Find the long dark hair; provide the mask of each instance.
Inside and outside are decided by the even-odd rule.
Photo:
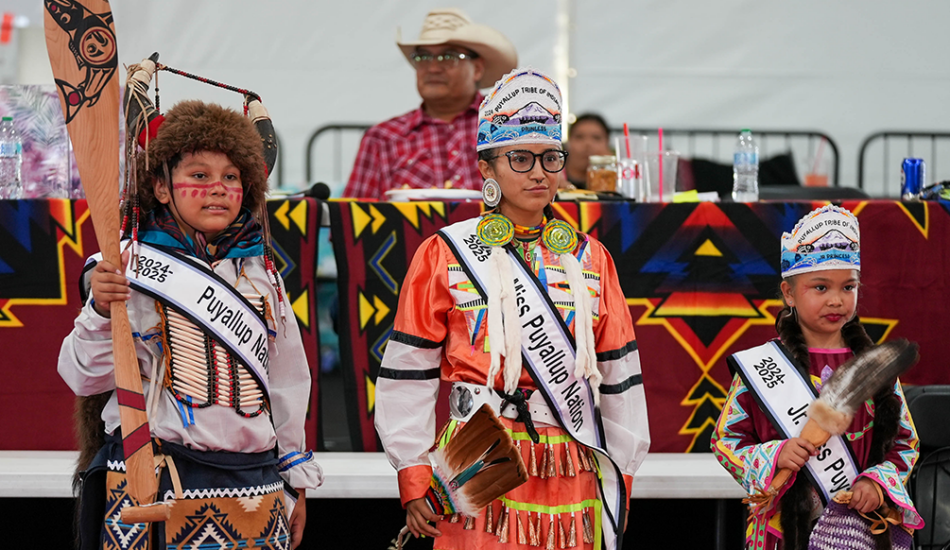
[[[809,483],[805,475],[799,475],[781,500],[781,522],[785,550],[806,550],[809,536],[811,529],[811,504]],[[875,416],[871,447],[867,467],[881,463],[893,446],[899,427],[901,404],[890,383],[874,396]],[[776,318],[775,328],[781,343],[792,355],[801,368],[807,373],[810,363],[810,355],[795,311],[786,303]],[[855,316],[841,328],[842,336],[847,346],[857,355],[875,346],[855,312]],[[889,540],[877,535],[876,540],[878,548],[889,548]],[[789,284],[794,284],[794,277],[789,280]]]

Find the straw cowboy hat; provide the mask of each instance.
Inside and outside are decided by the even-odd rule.
[[[485,25],[474,24],[462,10],[455,8],[444,8],[430,11],[425,18],[418,40],[401,42],[401,30],[397,29],[397,44],[411,64],[411,57],[417,47],[452,43],[466,48],[478,54],[484,61],[484,74],[477,84],[479,88],[486,88],[494,85],[497,80],[517,66],[517,53],[513,44],[501,33]]]

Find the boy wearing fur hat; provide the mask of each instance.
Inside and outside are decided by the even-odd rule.
[[[150,538],[160,548],[182,548],[208,541],[267,548],[298,547],[307,515],[304,503],[294,506],[295,497],[322,484],[323,472],[305,447],[304,424],[310,391],[310,373],[293,312],[285,316],[280,276],[273,267],[263,222],[267,172],[262,136],[249,120],[232,110],[198,101],[180,102],[161,119],[144,94],[148,84],[129,82],[146,116],[130,121],[130,129],[145,147],[134,159],[138,192],[133,202],[143,221],[132,220],[132,261],[128,268],[90,259],[84,275],[90,295],[62,347],[58,371],[77,396],[110,395],[100,415],[105,427],[105,443],[84,471],[80,511],[81,548],[149,548]],[[158,498],[169,507],[171,518],[163,523],[128,525],[120,521],[120,510],[128,505],[112,351],[109,303],[126,301],[145,393],[145,401],[157,463],[161,464]],[[250,109],[258,108],[259,120],[267,119],[264,109],[255,99]]]

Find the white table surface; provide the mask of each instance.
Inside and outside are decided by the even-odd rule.
[[[650,453],[635,477],[632,498],[688,498],[721,499],[741,498],[745,495],[742,489],[718,463],[712,454]],[[71,497],[71,478],[78,452],[73,451],[0,451],[0,498],[31,497]],[[324,485],[316,490],[308,491],[308,498],[398,498],[396,474],[382,453],[314,453],[324,470],[325,478]]]

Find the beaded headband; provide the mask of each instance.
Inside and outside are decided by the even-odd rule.
[[[851,269],[860,270],[860,237],[858,221],[854,215],[846,209],[833,205],[827,205],[809,213],[798,222],[791,233],[783,233],[781,241],[782,245],[781,260],[782,277],[786,278],[803,273],[836,269]]]

